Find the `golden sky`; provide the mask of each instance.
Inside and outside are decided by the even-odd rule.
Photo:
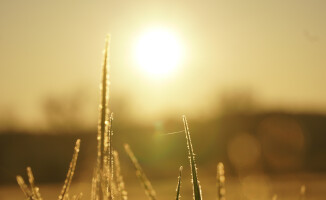
[[[98,90],[105,37],[107,33],[111,34],[112,95],[118,98],[128,97],[130,112],[136,116],[145,117],[161,114],[170,114],[179,116],[184,113],[199,116],[206,116],[217,106],[220,95],[234,91],[250,91],[261,108],[282,108],[292,110],[305,110],[326,111],[326,42],[326,0],[245,0],[179,1],[174,0],[154,1],[136,0],[122,1],[95,1],[77,0],[73,1],[63,0],[52,1],[36,0],[0,0],[0,110],[2,119],[12,113],[27,124],[36,124],[42,118],[40,105],[45,97],[52,96],[66,96],[81,90],[86,92],[85,114],[96,121],[97,117]],[[185,50],[183,60],[170,76],[163,78],[151,78],[135,64],[132,51],[137,40],[145,30],[154,27],[161,27],[173,31]]]

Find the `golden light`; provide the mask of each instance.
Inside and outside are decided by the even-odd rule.
[[[176,68],[180,62],[182,54],[181,46],[176,36],[167,30],[163,29],[153,29],[144,33],[140,38],[136,46],[135,52],[135,56],[138,64],[143,70],[156,77],[170,74]]]

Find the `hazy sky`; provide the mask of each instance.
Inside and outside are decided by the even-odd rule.
[[[65,97],[80,91],[85,91],[85,114],[96,121],[97,113],[98,91],[105,35],[110,32],[112,36],[111,54],[112,76],[112,95],[118,98],[128,97],[128,102],[131,113],[137,113],[141,117],[148,117],[154,114],[166,113],[204,115],[215,107],[221,94],[239,90],[251,91],[261,106],[267,108],[287,108],[293,110],[311,110],[326,111],[326,0],[245,0],[183,1],[170,0],[158,1],[91,1],[81,0],[75,1],[61,0],[55,1],[33,0],[0,0],[0,104],[1,118],[7,118],[11,113],[26,123],[35,124],[42,118],[40,106],[46,97]],[[175,33],[185,50],[185,56],[175,73],[160,80],[151,78],[135,64],[132,49],[143,31],[153,27],[164,27]]]

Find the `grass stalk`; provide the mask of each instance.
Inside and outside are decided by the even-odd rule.
[[[80,140],[79,138],[76,142],[73,155],[68,172],[62,189],[60,194],[58,198],[58,200],[64,200],[68,194],[70,186],[75,170],[78,157],[78,155],[80,148]]]
[[[97,167],[96,167],[93,172],[92,182],[91,187],[91,200],[96,200],[97,198],[97,196],[99,192],[98,182],[99,178],[98,177],[99,173],[98,172],[99,168]]]
[[[120,200],[126,200],[128,199],[127,195],[127,191],[125,189],[125,185],[122,174],[121,173],[121,169],[120,165],[119,156],[117,151],[114,151],[113,154],[114,158],[115,170],[116,183],[117,189],[117,199]]]
[[[195,160],[195,155],[194,153],[190,135],[190,133],[186,117],[184,116],[183,115],[183,120],[186,137],[188,150],[189,158],[190,165],[192,178],[193,190],[193,196],[194,200],[201,200],[202,198],[201,186],[200,185],[197,174],[197,170]]]
[[[106,132],[106,138],[108,139],[106,156],[107,158],[106,162],[107,174],[110,177],[106,180],[108,180],[108,186],[107,184],[109,196],[109,200],[112,200],[113,198],[113,194],[115,189],[114,184],[114,170],[113,147],[112,143],[113,137],[113,131],[112,127],[113,123],[113,113],[111,113],[109,120],[109,124],[108,129]]]
[[[127,144],[124,145],[125,150],[133,164],[136,170],[136,174],[138,178],[143,186],[145,190],[146,195],[148,196],[149,200],[156,200],[156,193],[152,186],[150,182],[143,171],[137,159],[134,155],[134,154],[130,148],[131,147]]]
[[[108,137],[109,125],[110,127],[109,120],[109,86],[108,88],[109,82],[109,78],[108,74],[109,68],[109,49],[110,37],[108,34],[106,38],[104,53],[103,51],[104,56],[102,68],[102,80],[100,85],[101,93],[99,109],[98,131],[97,136],[97,160],[95,180],[93,179],[95,185],[92,189],[92,198],[99,200],[101,200],[104,198],[105,190],[103,190],[103,184],[105,180],[103,178],[104,170],[106,163],[106,150],[109,138]]]
[[[176,192],[176,200],[180,200],[181,198],[180,192],[181,186],[181,179],[183,167],[181,165],[179,169],[179,174],[177,187]]]
[[[34,180],[35,180],[32,172],[31,167],[27,167],[27,172],[28,178],[32,192],[34,197],[38,200],[42,200],[41,193],[40,195],[39,188],[35,186],[35,184]]]
[[[16,178],[17,182],[24,194],[28,200],[35,200],[35,199],[32,192],[30,191],[28,187],[25,183],[23,178],[22,177],[18,175],[17,177],[16,175]]]

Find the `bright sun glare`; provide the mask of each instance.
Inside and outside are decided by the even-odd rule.
[[[171,73],[178,65],[180,61],[181,57],[181,47],[176,37],[170,32],[166,30],[162,29],[152,29],[141,36],[136,46],[135,55],[139,65],[141,67],[147,72],[156,77],[166,75]]]

